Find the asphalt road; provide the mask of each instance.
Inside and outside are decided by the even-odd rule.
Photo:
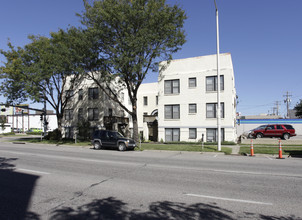
[[[206,154],[182,152],[132,151],[122,152],[111,150],[95,150],[87,148],[29,144],[16,144],[0,142],[0,219],[128,219],[277,219],[302,219],[302,159],[296,158],[276,159],[272,157],[258,157],[226,156],[222,154]]]

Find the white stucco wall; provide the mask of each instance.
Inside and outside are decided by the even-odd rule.
[[[209,56],[197,57],[177,60],[173,60],[159,76],[159,107],[159,113],[158,117],[159,121],[159,139],[165,141],[165,128],[180,128],[180,141],[196,141],[200,140],[203,133],[206,137],[206,128],[217,128],[217,118],[206,118],[206,103],[217,103],[217,92],[206,92],[206,76],[213,76],[217,75],[216,64],[216,55],[211,55]],[[236,137],[235,121],[236,113],[235,102],[236,104],[236,95],[232,62],[230,54],[220,54],[220,61],[221,69],[220,74],[224,76],[224,89],[220,95],[220,101],[224,103],[225,109],[224,113],[225,117],[221,119],[221,128],[225,128],[225,141],[235,141]],[[164,112],[164,105],[180,104],[180,119],[165,119]],[[173,80],[176,79],[180,79],[180,90],[179,94],[164,94],[164,80]],[[189,128],[197,128],[197,139],[189,139]],[[188,82],[191,77],[196,77],[197,86],[194,88],[189,88]],[[193,114],[189,113],[189,104],[197,103],[197,113]],[[162,61],[161,65],[165,65],[166,63]]]

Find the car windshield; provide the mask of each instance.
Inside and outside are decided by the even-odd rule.
[[[267,128],[266,127],[266,125],[262,125],[258,127],[252,130],[258,130]]]
[[[116,136],[119,138],[123,138],[124,136],[118,132],[117,131]]]

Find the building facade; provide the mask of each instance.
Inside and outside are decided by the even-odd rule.
[[[196,57],[192,58],[173,60],[168,64],[163,61],[160,65],[167,65],[159,76],[158,83],[158,95],[159,99],[158,106],[158,139],[165,142],[178,141],[199,141],[202,139],[207,142],[215,142],[217,139],[217,120],[216,116],[217,104],[217,66],[216,55],[210,55],[208,56]],[[235,141],[237,137],[236,134],[236,93],[232,61],[230,53],[220,54],[220,90],[221,112],[221,130],[222,140],[229,141]]]
[[[205,56],[176,60],[172,60],[168,65],[165,61],[160,63],[160,68],[165,67],[160,73],[158,78],[158,82],[141,84],[138,91],[137,102],[138,129],[142,140],[161,141],[165,142],[178,141],[199,141],[203,138],[204,141],[211,142],[215,142],[217,138],[217,120],[216,116],[217,102],[217,78],[216,55]],[[85,79],[81,83],[81,87],[74,91],[66,91],[73,95],[64,114],[64,137],[74,137],[74,132],[78,132],[79,122],[88,120],[92,129],[99,129],[116,130],[122,133],[126,136],[131,137],[133,128],[131,116],[126,113],[119,105],[108,98],[92,80]],[[220,79],[221,120],[222,140],[229,141],[235,141],[237,137],[236,134],[236,94],[234,76],[231,55],[227,54],[221,54],[220,60],[221,64]],[[130,109],[132,108],[129,99],[127,90],[116,86],[113,84],[112,89],[120,89],[117,92],[121,102]]]

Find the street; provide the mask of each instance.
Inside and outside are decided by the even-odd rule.
[[[277,159],[269,156],[254,157],[228,156],[218,153],[201,153],[157,151],[132,151],[120,152],[113,150],[94,150],[87,147],[75,147],[35,144],[14,144],[10,142],[0,142],[0,219],[302,219],[301,201],[302,195],[302,160],[298,158]]]

